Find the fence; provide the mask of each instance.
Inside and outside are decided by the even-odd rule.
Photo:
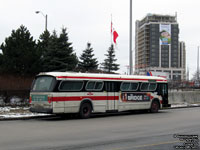
[[[28,76],[10,75],[0,75],[0,106],[11,105],[29,105],[29,95],[31,84],[34,78],[33,76]]]

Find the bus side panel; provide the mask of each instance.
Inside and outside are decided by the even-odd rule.
[[[85,100],[89,100],[92,102],[93,112],[105,112],[106,110],[106,104],[107,102],[106,97],[106,93],[102,92],[69,92],[67,93],[60,93],[54,94],[53,111],[55,113],[78,113],[80,108],[81,102]]]
[[[80,108],[81,102],[86,100],[88,100],[86,99],[91,100],[93,109],[92,113],[93,112],[97,112],[95,113],[100,112],[105,112],[106,108],[106,102],[108,101],[104,100],[94,100],[90,97],[83,99],[80,101],[66,101],[65,104],[65,111],[63,112],[68,113],[78,113]]]
[[[107,111],[118,110],[118,106],[119,96],[119,92],[107,92],[107,99],[106,106],[107,104],[106,109]]]
[[[120,103],[118,107],[119,111],[135,110],[145,109],[149,109],[150,107],[150,102],[129,102],[131,103],[118,102]]]
[[[106,92],[86,92],[82,93],[83,95],[82,100],[80,101],[89,100],[92,102],[93,112],[106,112],[106,106],[107,102],[106,97]]]
[[[149,109],[151,105],[151,101],[150,99],[148,100],[144,100],[144,95],[146,95],[146,93],[141,93],[127,92],[123,92],[119,95],[121,95],[119,101],[118,107],[119,111],[135,110],[144,109]]]
[[[103,91],[105,92],[93,92],[94,96],[93,100],[92,101],[94,105],[93,104],[94,110],[94,112],[104,112],[108,111],[117,110],[118,106],[117,108],[118,105],[119,95],[117,92],[109,92]]]
[[[79,111],[80,101],[65,101],[65,105],[64,112],[67,113],[78,113]]]
[[[93,103],[93,112],[106,112],[106,106],[107,100],[100,100],[98,101],[92,101]]]
[[[66,96],[60,93],[53,93],[53,97],[52,95],[53,99],[53,113],[57,114],[60,113],[64,113],[64,107],[65,103],[63,98],[62,100],[62,97],[64,97]],[[61,98],[59,98],[60,96]]]
[[[87,99],[91,101],[92,102],[93,112],[105,112],[106,110],[106,92],[84,92],[84,95],[82,101],[87,100]]]
[[[64,110],[65,108],[64,112],[67,113],[78,113],[80,108],[81,101],[84,95],[84,92],[68,92],[64,95],[66,96],[65,105]]]
[[[59,102],[55,101],[57,102],[53,102],[53,113],[56,113],[54,114],[59,113],[64,113],[64,102]]]

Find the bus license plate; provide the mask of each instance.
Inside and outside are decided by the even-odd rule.
[[[48,100],[48,96],[46,95],[32,95],[32,101],[47,101]]]

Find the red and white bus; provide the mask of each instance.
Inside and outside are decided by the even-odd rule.
[[[41,73],[35,77],[35,79],[33,82],[30,94],[31,111],[41,113],[65,114],[70,113],[79,113],[81,118],[90,118],[91,113],[108,112],[117,112],[133,110],[149,110],[152,112],[158,112],[158,110],[165,106],[169,107],[168,100],[168,88],[167,81],[165,78],[150,76],[121,75],[111,74],[102,74],[82,73],[60,72],[48,72],[46,73]]]

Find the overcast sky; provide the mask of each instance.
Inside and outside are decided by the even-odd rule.
[[[4,41],[6,37],[10,36],[12,30],[19,28],[22,24],[27,27],[34,39],[38,39],[39,35],[44,31],[45,25],[45,18],[40,14],[36,14],[35,11],[39,10],[48,15],[48,29],[51,33],[54,29],[59,33],[62,27],[66,27],[68,31],[69,39],[73,44],[73,46],[78,57],[86,47],[86,42],[91,42],[95,55],[101,63],[105,59],[104,55],[110,45],[111,41],[110,29],[111,15],[112,13],[114,27],[119,35],[117,42],[116,56],[120,65],[120,73],[123,73],[127,71],[126,67],[129,63],[129,0],[0,0],[0,44]],[[190,74],[193,74],[197,67],[197,46],[200,45],[200,19],[199,15],[200,5],[200,0],[169,0],[165,1],[157,0],[133,0],[133,51],[134,53],[135,41],[135,21],[144,18],[148,13],[157,14],[163,14],[174,15],[177,11],[180,31],[179,38],[180,41],[185,41],[186,45],[187,65],[190,70]]]

